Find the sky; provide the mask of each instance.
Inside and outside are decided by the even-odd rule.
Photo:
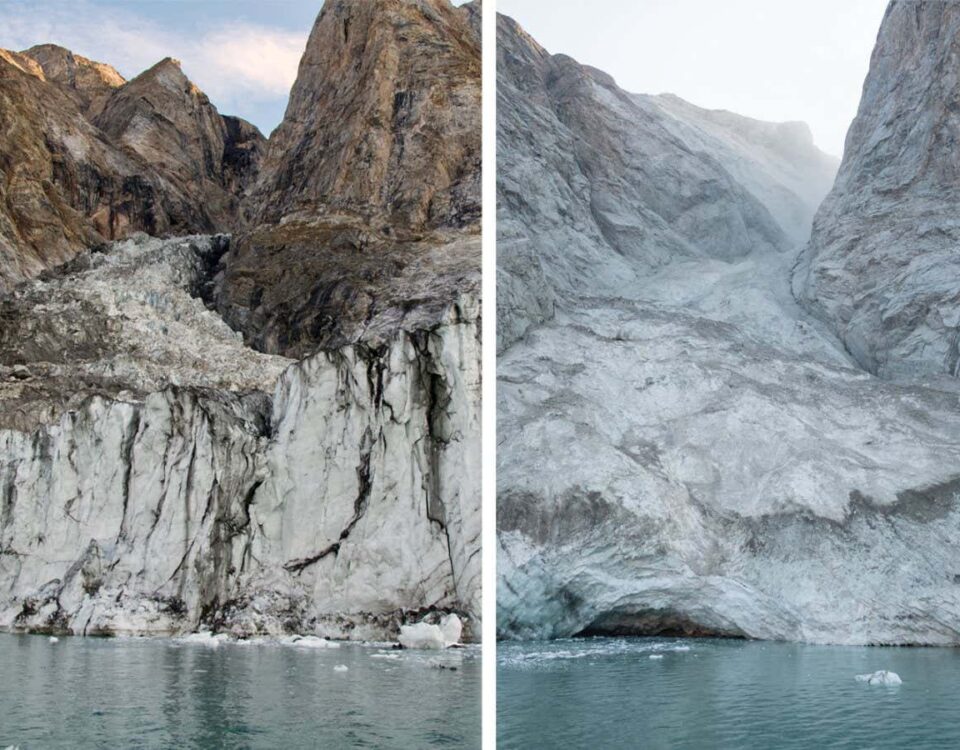
[[[256,124],[267,135],[281,121],[307,37],[322,5],[322,0],[0,0],[0,47],[19,50],[44,42],[57,43],[79,54],[114,66],[128,80],[167,56],[181,60],[184,73],[204,91],[222,114],[238,115]]]
[[[607,0],[583,3],[567,0],[498,0],[497,10],[516,19],[550,53],[564,53],[611,74],[622,88],[635,93],[673,93],[701,107],[731,110],[740,114],[770,121],[802,120],[810,126],[816,144],[824,151],[840,157],[847,129],[857,111],[864,78],[887,0]]]

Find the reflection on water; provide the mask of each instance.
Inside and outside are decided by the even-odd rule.
[[[356,747],[361,748],[480,747],[480,661],[478,648],[443,652],[387,652],[352,644],[335,649],[305,649],[292,646],[223,644],[218,647],[158,639],[101,639],[61,638],[56,644],[41,636],[0,635],[0,748],[16,744],[23,750],[55,748],[273,748]]]
[[[710,639],[596,639],[498,644],[498,744],[501,749],[563,748],[734,748],[738,750],[784,748],[960,748],[960,652],[954,649],[821,647],[792,644]],[[871,686],[855,680],[856,675],[883,669],[896,671],[904,681],[899,687]]]

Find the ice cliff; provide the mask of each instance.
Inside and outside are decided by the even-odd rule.
[[[927,203],[929,182],[910,179],[886,194],[900,157],[946,179],[953,152],[941,154],[928,126],[951,115],[938,91],[955,92],[955,81],[940,62],[957,43],[951,3],[893,3],[883,24],[857,123],[851,129],[840,177],[818,214],[805,251],[811,221],[833,178],[836,162],[817,151],[803,125],[762,123],[725,112],[704,111],[672,96],[641,96],[622,92],[608,75],[544,50],[510,19],[499,18],[498,145],[499,292],[498,439],[498,631],[502,637],[538,638],[590,634],[716,634],[829,643],[959,643],[960,639],[960,385],[943,373],[952,299],[945,292],[931,305],[930,289],[948,290],[950,274],[931,272],[949,247],[949,191]],[[922,351],[935,366],[913,379],[879,379],[876,372],[922,372],[913,354]],[[882,305],[918,313],[876,317]],[[925,205],[925,224],[912,221]],[[911,152],[899,148],[916,135]]]

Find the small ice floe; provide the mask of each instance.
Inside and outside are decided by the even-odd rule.
[[[434,669],[452,671],[456,671],[460,668],[457,664],[449,663],[440,659],[433,659],[427,662],[429,667]]]
[[[333,671],[338,672],[347,672],[349,668],[345,665],[341,664],[339,665],[334,666]]]
[[[50,636],[49,638],[49,642],[51,643],[55,643],[59,642],[59,638],[55,636]]]
[[[691,650],[690,646],[682,645],[676,646],[671,648],[672,651],[677,652],[687,652]]]
[[[886,685],[890,686],[902,684],[902,680],[897,673],[886,670],[880,670],[873,673],[867,674],[856,675],[856,681],[863,682],[872,685]]]
[[[662,654],[651,654],[650,656],[649,654],[649,659],[655,660],[659,660],[664,658]]]
[[[286,644],[295,646],[299,648],[324,649],[337,649],[341,647],[339,643],[315,636],[294,636],[289,639],[284,641]]]
[[[459,643],[462,632],[462,624],[457,614],[448,614],[443,617],[438,625],[422,622],[411,625],[402,625],[400,629],[399,643],[405,648],[412,649],[444,649]]]
[[[215,648],[231,640],[230,636],[226,633],[222,633],[214,635],[211,631],[202,631],[188,634],[177,639],[179,642],[207,646]]]
[[[375,658],[393,660],[398,660],[402,657],[399,653],[379,652],[370,655],[370,658]]]

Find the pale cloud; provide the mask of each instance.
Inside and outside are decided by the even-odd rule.
[[[130,9],[112,9],[108,15],[84,0],[73,2],[8,2],[0,3],[0,47],[18,50],[46,42],[59,44],[77,53],[115,66],[128,80],[167,56],[179,59],[186,75],[205,92],[222,112],[246,116],[261,109],[257,106],[274,104],[280,113],[294,81],[307,37],[307,29],[301,33],[244,22],[230,22],[209,31],[200,30],[196,36],[174,33]]]
[[[199,66],[209,74],[209,92],[219,91],[235,95],[238,88],[254,95],[287,96],[296,76],[299,62],[306,42],[306,34],[274,30],[251,25],[231,24],[223,29],[203,37],[191,53],[191,61],[195,58]]]

